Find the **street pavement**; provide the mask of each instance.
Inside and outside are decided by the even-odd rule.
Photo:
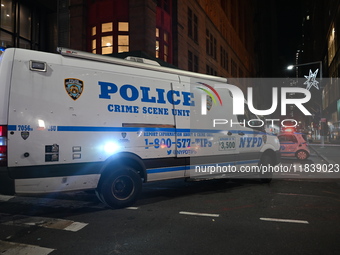
[[[340,182],[340,178],[323,178],[317,178],[307,166],[322,165],[340,164],[340,144],[328,144],[322,145],[315,143],[309,145],[312,154],[307,160],[301,161],[295,158],[282,158],[282,165],[287,166],[293,165],[298,169],[310,170],[291,174],[283,173],[269,184],[260,184],[257,179],[223,180],[215,180],[196,182],[186,182],[179,180],[145,183],[140,199],[131,207],[122,209],[112,210],[101,204],[93,192],[74,192],[43,195],[0,196],[0,255],[76,255],[80,254],[101,255],[117,254],[132,255],[156,254],[163,255],[239,254],[246,255],[281,255],[292,254],[301,255],[340,254]]]
[[[314,144],[309,144],[309,148],[310,148],[320,157],[328,163],[331,164],[340,164],[340,144],[330,143],[325,143],[323,147],[320,143],[312,143]]]

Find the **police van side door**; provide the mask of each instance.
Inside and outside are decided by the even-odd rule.
[[[208,176],[214,178],[221,175],[221,172],[211,172],[208,167],[212,170],[223,167],[225,171],[229,166],[234,166],[238,151],[236,145],[237,135],[229,125],[214,125],[214,119],[230,119],[232,115],[231,109],[232,105],[232,101],[228,90],[220,87],[213,81],[187,77],[180,77],[180,82],[178,85],[184,91],[186,96],[190,94],[190,106],[186,98],[183,105],[174,105],[175,110],[179,110],[175,116],[177,139],[176,149],[178,158],[183,157],[187,158],[188,167],[185,175],[192,178],[199,178]],[[182,109],[190,111],[181,112]],[[203,108],[207,110],[202,112]],[[183,114],[187,116],[181,116]]]
[[[263,124],[256,115],[250,112],[246,103],[244,105],[244,115],[237,115],[237,119],[239,124],[238,129],[238,148],[240,152],[237,162],[238,167],[245,166],[249,166],[256,165],[259,163],[261,155],[260,151],[266,139],[266,135],[263,128]]]

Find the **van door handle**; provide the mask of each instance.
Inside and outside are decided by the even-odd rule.
[[[245,133],[241,132],[237,133],[241,136],[245,135]]]
[[[232,135],[232,132],[228,131],[227,135],[230,135],[228,136]]]

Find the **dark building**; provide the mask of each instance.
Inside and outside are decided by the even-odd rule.
[[[29,0],[25,1],[15,0],[0,0],[0,46],[3,50],[8,47],[15,47],[47,51],[51,51],[53,46],[56,42],[57,22],[57,1]]]
[[[170,0],[59,0],[41,1],[1,0],[1,26],[0,42],[2,47],[17,47],[54,52],[57,45],[90,52],[97,54],[114,54],[124,52],[141,52],[145,55],[153,57],[175,66],[180,69],[226,77],[256,77],[254,46],[254,20],[256,7],[254,1],[248,0],[241,1],[233,0],[190,0],[186,1]]]
[[[303,32],[301,42],[298,53],[298,63],[309,63],[317,61],[321,61],[322,67],[318,63],[313,65],[299,68],[299,75],[308,74],[309,69],[322,69],[322,73],[323,79],[321,85],[321,90],[314,101],[315,117],[314,121],[318,122],[320,118],[326,118],[329,126],[332,130],[334,125],[339,127],[340,115],[340,86],[338,77],[340,73],[340,40],[338,34],[340,27],[340,5],[339,1],[333,0],[320,1],[315,0],[311,1],[304,1]]]

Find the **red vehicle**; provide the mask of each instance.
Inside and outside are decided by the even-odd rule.
[[[282,133],[278,135],[278,138],[280,142],[280,148],[281,156],[284,157],[295,157],[299,159],[300,160],[305,160],[309,157],[310,153],[307,143],[303,136],[303,134],[299,133],[295,133],[285,132],[287,133]]]

